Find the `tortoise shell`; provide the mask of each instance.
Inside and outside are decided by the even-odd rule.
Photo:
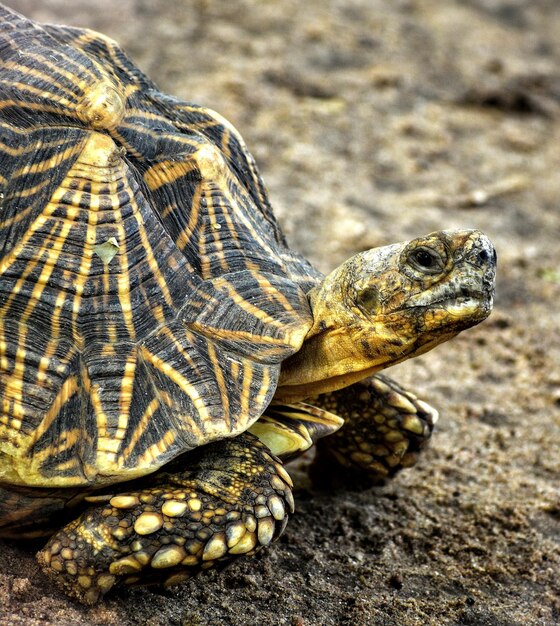
[[[6,483],[37,486],[101,485],[150,473],[179,454],[207,442],[243,432],[260,416],[274,394],[281,361],[298,350],[312,322],[306,293],[318,275],[306,261],[287,248],[253,160],[237,131],[216,112],[162,94],[110,39],[88,30],[40,25],[0,7],[0,333],[0,479]]]

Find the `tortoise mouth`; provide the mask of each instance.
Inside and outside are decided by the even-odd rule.
[[[454,317],[477,316],[486,317],[492,309],[493,301],[493,290],[473,290],[463,287],[459,291],[450,294],[442,295],[438,298],[421,302],[416,302],[405,306],[402,310],[406,310],[443,311]]]
[[[442,308],[450,315],[456,317],[475,316],[477,313],[481,316],[486,316],[490,311],[492,307],[492,297],[481,293],[477,293],[470,295],[462,295],[458,297],[445,300],[437,307]]]

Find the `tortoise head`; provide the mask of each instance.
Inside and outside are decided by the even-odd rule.
[[[308,294],[314,321],[300,351],[284,362],[276,398],[290,401],[345,387],[379,370],[425,352],[485,319],[491,311],[494,291],[496,253],[489,239],[478,231],[440,231],[412,241],[369,250],[353,256],[330,274]]]

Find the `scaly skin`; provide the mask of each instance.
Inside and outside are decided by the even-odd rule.
[[[103,504],[89,508],[80,517],[57,532],[37,556],[45,572],[70,595],[87,604],[93,604],[113,586],[158,583],[169,585],[177,584],[208,568],[221,565],[238,555],[251,554],[275,540],[283,531],[293,508],[290,478],[277,459],[252,434],[246,433],[238,437],[210,444],[174,461],[168,469],[150,478],[149,487],[141,488],[147,481],[131,486],[130,490],[98,497],[92,500],[106,500]],[[185,462],[189,468],[180,469]]]
[[[495,276],[495,251],[489,239],[478,231],[441,231],[410,241],[365,251],[352,257],[331,273],[308,294],[315,321],[300,350],[284,362],[275,400],[291,402],[343,388],[384,368],[425,352],[486,318],[491,311]]]
[[[317,442],[317,452],[312,471],[313,477],[325,483],[345,477],[344,483],[353,479],[359,482],[376,484],[394,475],[402,469],[411,467],[416,464],[421,450],[427,445],[438,417],[437,411],[387,377],[377,375],[344,389],[315,398],[311,401],[325,409],[337,414],[344,419],[344,425],[334,434]]]

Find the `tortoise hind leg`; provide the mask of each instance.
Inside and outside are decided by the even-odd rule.
[[[221,565],[239,555],[251,554],[275,540],[283,531],[293,507],[290,478],[280,463],[256,437],[246,433],[235,438],[212,443],[180,457],[160,472],[132,484],[131,489],[123,493],[106,495],[104,504],[89,509],[82,516],[59,531],[38,555],[38,559],[47,575],[62,585],[67,593],[85,603],[93,604],[112,587],[119,584],[139,585],[161,583],[169,586],[183,581],[202,570]]]
[[[417,461],[420,450],[427,444],[438,416],[437,411],[387,377],[379,374],[341,390],[316,397],[312,402],[344,418],[344,426],[331,436],[318,442],[316,459],[311,469],[312,476],[320,482],[331,482],[330,477],[340,478],[342,466],[347,478],[364,480],[376,484],[393,475],[404,468],[413,466]]]

